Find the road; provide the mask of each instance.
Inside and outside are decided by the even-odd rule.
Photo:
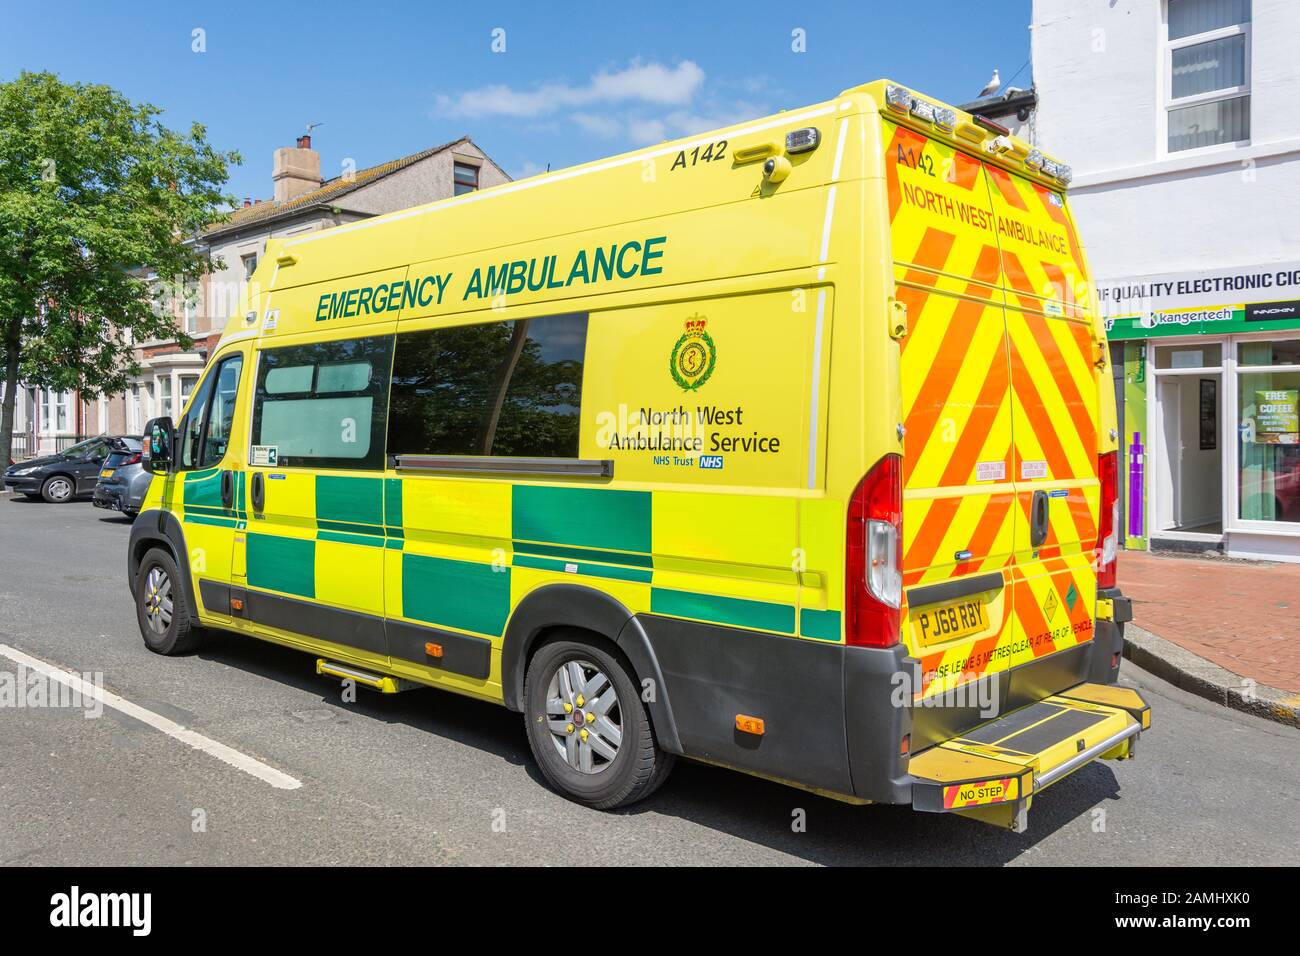
[[[111,708],[94,720],[73,709],[0,707],[0,864],[305,864],[734,864],[1242,865],[1295,863],[1300,835],[1300,730],[1238,714],[1191,696],[1127,665],[1124,680],[1147,693],[1155,718],[1134,762],[1093,764],[1049,790],[1032,808],[1028,833],[1016,835],[964,820],[891,807],[855,807],[713,767],[680,763],[660,793],[625,812],[601,814],[570,803],[548,790],[531,762],[519,714],[429,689],[385,697],[362,690],[356,703],[343,703],[337,683],[315,676],[311,657],[246,638],[219,635],[194,657],[162,658],[147,651],[139,637],[123,571],[129,521],[80,503],[51,505],[0,494],[0,644],[74,672],[102,672],[107,690],[302,781],[299,789],[279,789]],[[18,668],[0,656],[0,672]],[[802,810],[806,830],[791,825]]]

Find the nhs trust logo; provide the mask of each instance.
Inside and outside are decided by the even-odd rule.
[[[723,456],[719,455],[701,455],[698,460],[700,469],[719,470],[724,468]]]

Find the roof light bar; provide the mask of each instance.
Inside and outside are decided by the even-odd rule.
[[[887,105],[893,109],[905,112],[910,109],[912,101],[912,94],[905,88],[893,85],[887,85],[885,97]]]
[[[1072,179],[1072,168],[1068,165],[1062,164],[1058,164],[1057,168],[1056,177],[1062,184],[1068,186]]]
[[[944,107],[936,107],[934,111],[934,121],[935,125],[947,131],[952,131],[955,127],[957,123],[957,114],[955,110]]]
[[[1045,158],[1040,150],[1032,148],[1028,155],[1024,160],[1024,164],[1028,169],[1037,171],[1041,169]]]

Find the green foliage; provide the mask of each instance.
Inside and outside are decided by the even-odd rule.
[[[31,384],[81,391],[87,396],[120,391],[136,371],[131,344],[153,338],[178,338],[189,344],[173,318],[170,303],[157,301],[152,289],[176,290],[191,287],[212,266],[205,251],[186,241],[222,217],[218,211],[235,201],[221,192],[229,165],[241,162],[237,153],[214,150],[199,123],[182,133],[163,126],[157,106],[133,103],[106,85],[66,84],[51,73],[24,73],[0,86],[0,362],[11,368],[16,354],[19,378]]]

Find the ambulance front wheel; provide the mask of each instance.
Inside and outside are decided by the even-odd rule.
[[[153,652],[168,656],[186,654],[198,648],[204,636],[202,631],[192,625],[188,605],[177,567],[170,554],[161,548],[153,548],[146,553],[140,564],[135,581],[135,600],[140,631],[146,645]]]
[[[559,639],[541,646],[528,665],[525,683],[525,714],[530,748],[546,780],[557,790],[576,801],[598,809],[615,809],[646,798],[663,783],[675,759],[657,747],[648,713],[628,667],[614,650],[579,640]]]

